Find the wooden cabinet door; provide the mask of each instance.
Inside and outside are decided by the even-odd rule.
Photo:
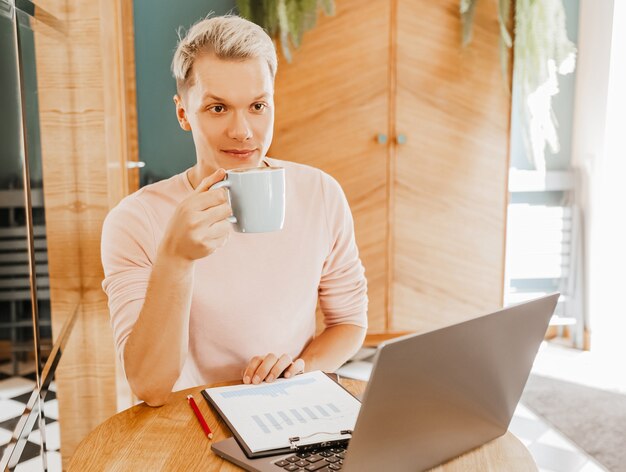
[[[346,193],[355,221],[356,237],[369,285],[369,314],[370,332],[383,332],[386,327],[387,270],[388,184],[388,145],[378,144],[376,137],[378,133],[387,134],[389,102],[388,72],[389,63],[390,6],[388,0],[337,0],[336,15],[329,17],[320,14],[317,26],[305,35],[302,47],[294,51],[292,65],[280,56],[276,85],[276,119],[274,140],[269,155],[278,158],[312,165],[325,171],[337,179]]]
[[[398,0],[397,29],[397,63],[396,130],[406,136],[406,143],[398,145],[393,188],[392,221],[394,248],[391,329],[420,331],[465,318],[502,305],[507,187],[510,98],[501,72],[498,43],[497,1],[478,2],[474,23],[473,43],[464,50],[460,44],[459,0]]]

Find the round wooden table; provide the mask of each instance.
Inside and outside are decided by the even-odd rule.
[[[69,471],[83,472],[88,471],[172,471],[176,470],[187,471],[237,471],[241,469],[215,455],[211,450],[211,443],[231,436],[230,431],[208,405],[200,393],[206,386],[193,388],[171,394],[168,404],[158,408],[152,408],[142,403],[113,416],[94,429],[79,445],[69,464]],[[512,472],[537,471],[537,467],[526,447],[508,431],[505,435],[434,469],[433,472],[507,471]],[[207,439],[186,399],[187,394],[192,394],[214,433],[212,441]],[[364,391],[366,383],[342,378],[341,383],[354,394],[359,395]],[[238,382],[228,382],[214,385],[230,385]]]

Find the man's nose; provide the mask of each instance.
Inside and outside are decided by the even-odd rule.
[[[248,122],[244,114],[242,113],[234,113],[229,125],[228,134],[229,138],[234,139],[240,141],[244,141],[252,137],[252,131]]]

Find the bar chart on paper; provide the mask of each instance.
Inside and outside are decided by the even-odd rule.
[[[354,429],[360,406],[359,401],[320,371],[298,375],[292,379],[280,380],[270,384],[232,386],[211,388],[206,391],[223,416],[227,419],[248,446],[252,452],[288,447],[290,437],[297,436],[301,438],[300,444],[311,444],[325,441],[349,438],[340,431]]]

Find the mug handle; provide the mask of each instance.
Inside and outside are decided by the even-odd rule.
[[[228,193],[229,203],[230,201],[230,190],[231,182],[227,180],[222,180],[213,185],[209,188],[209,190],[218,189],[223,187],[228,189]],[[235,216],[230,216],[226,218],[229,222],[233,224],[237,223],[237,220]]]

